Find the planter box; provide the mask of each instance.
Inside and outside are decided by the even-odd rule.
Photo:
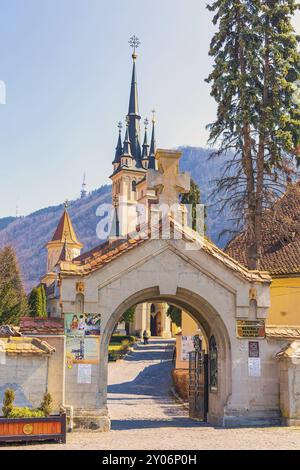
[[[50,440],[57,441],[61,443],[66,443],[66,414],[60,415],[50,416],[47,418],[0,418],[0,442],[13,442],[24,441],[28,442],[35,441],[46,441]]]

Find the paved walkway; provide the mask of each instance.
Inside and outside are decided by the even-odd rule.
[[[169,392],[171,384],[172,350],[173,342],[168,340],[153,339],[148,346],[138,345],[133,353],[129,354],[126,359],[109,365],[109,393],[108,400],[110,415],[112,419],[112,431],[108,433],[76,432],[67,435],[67,445],[47,444],[41,444],[15,447],[19,449],[44,449],[117,450],[144,449],[165,450],[208,449],[212,450],[223,449],[300,449],[300,428],[228,429],[214,428],[189,419],[186,409],[173,399]]]

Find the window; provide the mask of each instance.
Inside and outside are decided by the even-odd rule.
[[[136,186],[137,184],[135,180],[133,180],[132,183],[132,191],[135,192],[136,192]]]
[[[210,390],[213,391],[217,391],[218,389],[218,354],[216,341],[214,336],[213,335],[210,339],[209,346],[209,378]]]

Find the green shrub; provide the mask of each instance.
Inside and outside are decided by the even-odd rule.
[[[31,409],[27,407],[13,407],[13,408],[9,414],[8,418],[42,418],[46,416],[42,410],[35,409]]]
[[[13,408],[13,404],[15,399],[15,394],[14,390],[10,389],[6,389],[4,397],[2,410],[4,418],[8,418]]]
[[[110,342],[110,344],[123,344],[121,343],[125,340],[128,340],[130,344],[133,344],[136,340],[137,339],[133,336],[121,335],[112,335]]]
[[[130,342],[127,338],[126,340],[123,340],[121,344],[123,349],[125,350],[128,349],[129,345],[130,347]]]
[[[53,401],[50,393],[45,393],[43,397],[43,400],[39,408],[44,414],[45,417],[47,417],[51,414],[53,407]]]

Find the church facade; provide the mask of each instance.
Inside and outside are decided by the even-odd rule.
[[[187,312],[201,331],[210,367],[206,380],[207,394],[207,422],[224,426],[257,425],[278,425],[283,419],[296,421],[300,415],[300,409],[289,408],[291,388],[289,370],[295,352],[287,338],[268,336],[265,326],[270,306],[270,289],[271,279],[268,273],[250,271],[186,224],[185,208],[178,203],[180,194],[190,192],[190,176],[179,171],[180,151],[155,149],[155,121],[153,117],[150,143],[148,143],[148,121],[145,121],[145,134],[141,145],[136,72],[136,54],[134,50],[130,99],[124,141],[120,124],[112,176],[112,203],[113,207],[109,236],[106,242],[81,255],[82,246],[74,231],[66,208],[53,238],[48,244],[48,272],[43,280],[47,287],[49,316],[63,318],[65,327],[65,342],[62,403],[70,412],[77,426],[108,431],[110,426],[107,404],[107,374],[109,341],[117,324],[128,309],[138,306],[134,328],[141,333],[145,329],[154,335],[165,336],[171,334],[171,323],[165,312],[168,304]],[[168,227],[168,236],[163,235],[164,226]]]

